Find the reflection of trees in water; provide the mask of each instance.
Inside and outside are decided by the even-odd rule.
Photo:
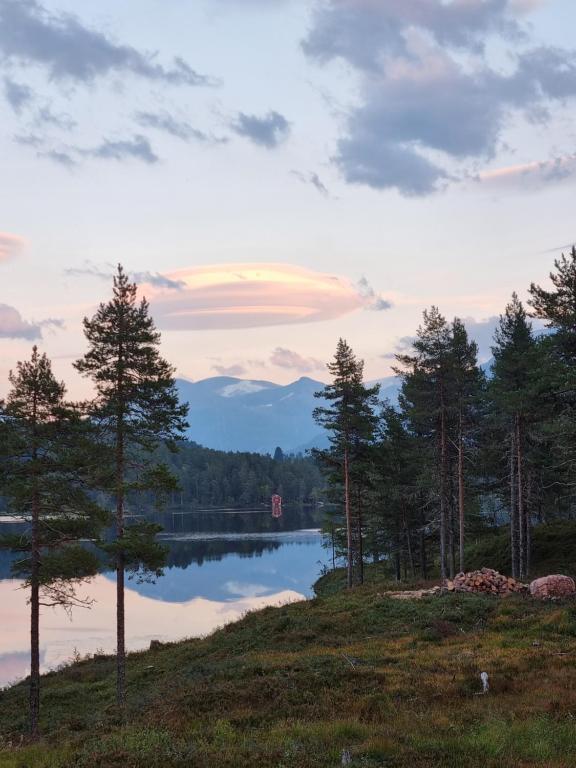
[[[0,550],[0,579],[7,579],[11,578],[11,568],[12,564],[16,561],[18,557],[16,554],[6,551]]]
[[[285,533],[305,529],[319,527],[319,513],[312,507],[286,507],[282,519],[273,519],[269,510],[232,513],[211,511],[190,513],[170,512],[157,512],[145,517],[161,525],[167,534],[228,534],[235,535],[261,533]],[[167,567],[187,568],[192,562],[201,566],[203,562],[216,561],[230,555],[234,555],[245,558],[260,557],[265,553],[275,551],[282,546],[282,541],[250,539],[206,539],[202,540],[181,541],[167,540],[163,542],[169,549]],[[11,565],[17,556],[0,549],[0,579],[7,579],[11,577]],[[21,533],[25,526],[21,523],[3,523],[0,533]]]
[[[274,541],[240,540],[229,540],[216,539],[212,540],[178,541],[164,541],[168,546],[168,552],[167,567],[186,569],[192,562],[200,566],[205,562],[218,561],[229,555],[235,555],[244,558],[260,557],[267,552],[273,552],[282,546],[281,542]]]
[[[276,519],[272,517],[269,509],[238,512],[213,510],[201,512],[158,512],[145,516],[162,526],[166,533],[230,533],[234,534],[251,533],[287,532],[309,528],[319,527],[321,514],[312,507],[286,507],[282,518]]]

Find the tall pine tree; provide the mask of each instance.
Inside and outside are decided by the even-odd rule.
[[[438,511],[437,520],[439,534],[440,564],[441,579],[447,577],[449,489],[449,455],[451,394],[452,343],[450,326],[435,306],[423,313],[423,323],[419,328],[413,344],[413,354],[397,355],[399,366],[395,370],[402,379],[400,405],[409,422],[411,431],[419,438],[422,445],[429,452],[434,470],[435,497]]]
[[[554,271],[550,272],[551,290],[532,284],[530,288],[532,313],[534,317],[544,320],[550,331],[540,342],[545,357],[545,362],[540,377],[542,400],[548,412],[550,434],[553,441],[554,468],[558,476],[555,488],[563,504],[570,510],[574,508],[576,481],[576,248],[573,246],[568,255],[564,254],[554,262]]]
[[[352,587],[355,581],[363,582],[363,516],[368,475],[369,448],[373,438],[377,420],[375,411],[379,386],[367,387],[363,380],[363,361],[357,358],[346,341],[339,339],[334,359],[327,367],[334,380],[315,395],[327,401],[329,405],[316,408],[314,412],[315,421],[328,431],[331,448],[326,451],[316,451],[316,455],[329,472],[333,487],[337,488],[343,503],[346,531],[347,581],[348,587]]]
[[[530,513],[527,500],[528,472],[527,465],[528,431],[532,419],[534,398],[533,375],[535,364],[536,345],[531,325],[522,304],[514,293],[496,329],[492,351],[494,360],[489,388],[489,393],[493,406],[493,415],[500,426],[506,448],[502,453],[502,459],[507,457],[510,521],[512,575],[517,578],[526,578],[530,565]]]
[[[87,491],[87,469],[94,458],[89,426],[78,409],[65,401],[65,386],[54,378],[49,359],[34,346],[30,360],[19,363],[9,377],[11,388],[6,400],[0,403],[0,491],[8,503],[7,511],[27,522],[23,534],[2,537],[0,545],[19,554],[13,568],[14,575],[24,580],[24,586],[30,590],[30,632],[31,642],[29,707],[31,736],[37,738],[39,730],[40,692],[40,611],[42,606],[62,605],[67,608],[87,603],[77,596],[75,588],[82,580],[95,574],[99,565],[98,557],[79,544],[79,539],[96,538],[107,516],[91,499]]]
[[[84,319],[84,329],[89,348],[84,357],[75,364],[78,371],[93,380],[95,397],[91,405],[91,418],[98,426],[102,443],[107,447],[102,465],[104,485],[114,498],[116,537],[109,550],[113,557],[117,583],[117,702],[122,707],[125,702],[125,570],[159,572],[165,554],[154,538],[157,528],[149,524],[125,525],[127,495],[135,491],[163,492],[173,488],[176,482],[165,466],[156,461],[152,451],[161,443],[171,444],[185,430],[187,407],[179,404],[174,377],[174,369],[159,355],[160,336],[149,313],[149,305],[145,299],[137,300],[137,289],[119,264],[113,287],[113,297],[108,303],[101,303],[93,319]]]
[[[469,339],[465,326],[459,318],[454,318],[451,330],[451,363],[450,388],[453,393],[452,402],[452,410],[454,411],[455,435],[457,473],[457,498],[459,541],[459,570],[465,571],[465,520],[466,498],[466,455],[473,449],[475,428],[478,424],[480,401],[484,378],[477,361],[478,349],[477,344]]]

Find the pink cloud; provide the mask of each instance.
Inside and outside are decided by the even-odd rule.
[[[277,347],[273,352],[270,359],[271,363],[276,366],[287,369],[296,370],[303,373],[309,373],[318,370],[324,370],[326,366],[324,362],[318,359],[310,357],[307,358],[292,350],[281,347]]]
[[[556,184],[570,180],[573,181],[576,177],[576,154],[570,154],[543,161],[538,161],[508,166],[482,172],[477,176],[477,180],[481,185],[494,189],[516,189],[533,190],[549,184]]]
[[[0,262],[6,261],[20,253],[24,246],[24,241],[21,237],[5,232],[0,232]]]
[[[160,328],[172,330],[198,330],[231,329],[306,323],[334,319],[363,308],[373,308],[374,296],[344,277],[314,271],[293,265],[268,263],[246,263],[196,267],[169,274],[167,278],[180,286],[178,290],[171,290],[153,285],[145,291],[151,302],[153,313]]]

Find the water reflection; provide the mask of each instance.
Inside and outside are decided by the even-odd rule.
[[[325,558],[320,533],[313,531],[271,531],[234,534],[224,532],[165,534],[161,537],[169,547],[168,564],[164,576],[152,584],[128,581],[126,594],[127,646],[131,651],[146,648],[152,639],[173,640],[206,634],[254,609],[306,598]],[[82,592],[96,601],[91,610],[77,609],[70,620],[62,609],[43,609],[41,621],[42,669],[47,670],[69,660],[75,653],[113,652],[115,645],[115,584],[113,574],[103,573],[84,586]],[[29,639],[27,595],[18,581],[4,577],[0,582],[0,686],[27,675]],[[7,577],[10,562],[4,557],[0,562],[0,569]]]

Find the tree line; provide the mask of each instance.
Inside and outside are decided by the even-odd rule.
[[[302,506],[315,504],[323,498],[324,480],[317,464],[311,457],[286,455],[277,447],[274,456],[244,452],[225,452],[207,448],[192,442],[179,442],[177,453],[171,453],[162,447],[158,453],[162,461],[166,463],[178,482],[178,490],[170,494],[168,508],[206,509],[221,507],[247,508],[270,504],[271,495],[277,493],[281,495],[285,504]],[[151,509],[155,499],[139,496],[138,503],[140,509]]]
[[[395,372],[401,381],[397,407],[378,399],[378,387],[364,384],[362,363],[344,339],[339,341],[333,361],[328,365],[333,381],[316,395],[328,401],[314,411],[317,422],[329,431],[330,448],[314,452],[327,478],[334,512],[330,527],[347,564],[348,586],[362,582],[365,560],[387,560],[398,580],[406,575],[427,578],[436,568],[443,580],[466,568],[466,536],[488,523],[509,525],[512,575],[522,580],[530,576],[531,534],[534,525],[575,516],[576,459],[576,247],[555,261],[548,288],[531,283],[527,307],[514,293],[500,318],[494,334],[491,363],[486,372],[478,363],[478,349],[459,317],[449,322],[435,306],[425,312],[409,351],[396,356]],[[543,330],[535,331],[533,318],[543,323]]]

